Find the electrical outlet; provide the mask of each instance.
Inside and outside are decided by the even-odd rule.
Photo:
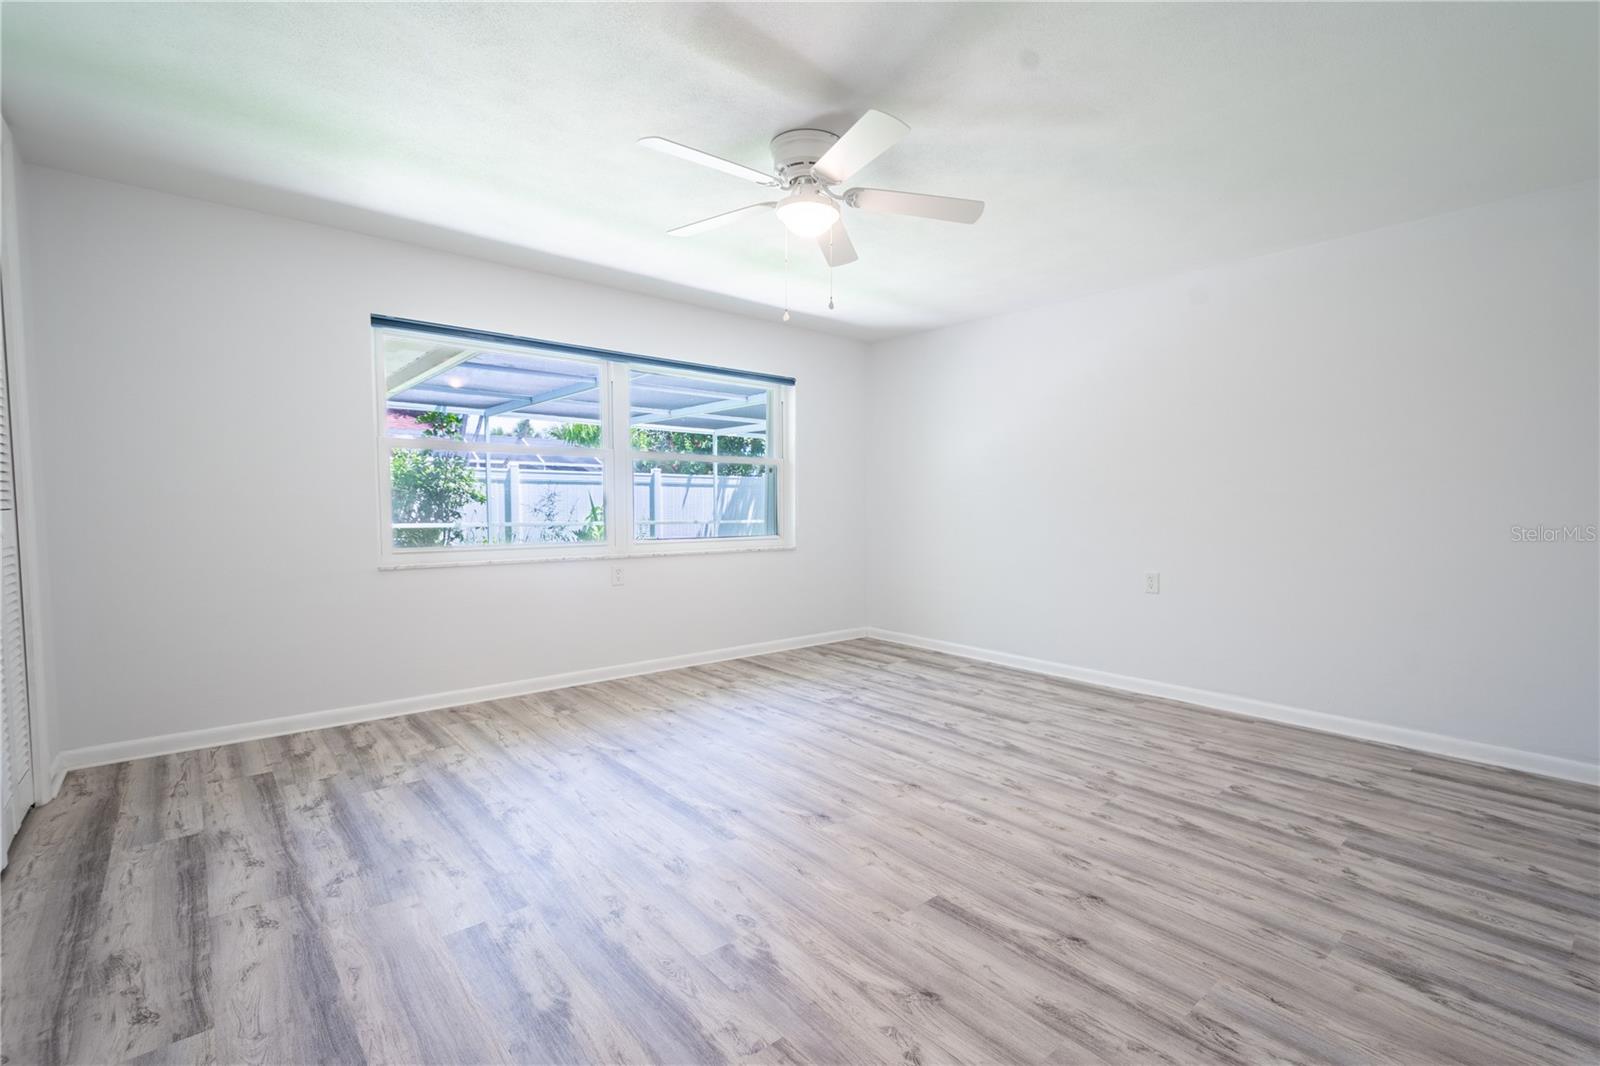
[[[611,585],[618,588],[624,584],[624,569],[620,566],[613,566],[611,569]]]
[[[1159,572],[1145,572],[1144,590],[1146,594],[1160,594],[1160,576]]]

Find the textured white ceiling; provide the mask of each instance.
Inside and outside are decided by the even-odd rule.
[[[654,133],[764,168],[771,135],[798,125],[842,130],[868,106],[908,121],[913,132],[853,183],[987,199],[988,212],[975,227],[849,212],[848,221],[861,261],[836,271],[837,311],[825,311],[827,271],[813,249],[800,249],[789,271],[791,300],[805,322],[861,337],[894,335],[1594,177],[1597,169],[1597,7],[1592,4],[798,5],[8,4],[3,7],[3,108],[25,158],[39,163],[410,239],[699,302],[775,314],[785,292],[782,227],[764,217],[691,240],[665,237],[666,228],[763,198],[761,188],[635,147],[637,137]]]

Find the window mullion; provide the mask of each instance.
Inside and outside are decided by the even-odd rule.
[[[614,536],[610,539],[611,549],[620,554],[632,553],[634,543],[633,484],[630,431],[631,405],[629,395],[628,366],[619,362],[611,362],[607,368],[609,384],[608,424],[603,427],[603,436],[611,445],[608,465],[612,472],[615,500],[610,506],[615,508]]]

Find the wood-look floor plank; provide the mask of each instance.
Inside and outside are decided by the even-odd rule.
[[[211,931],[214,1027],[206,1048],[220,1062],[268,1066],[275,1063],[360,1063],[366,1056],[353,1023],[344,1009],[334,959],[313,917],[305,910],[302,897],[290,896],[231,910],[214,918]]]
[[[61,797],[27,817],[0,885],[0,1062],[21,1063],[599,1062],[739,1063],[1481,1063],[1600,1062],[1600,794],[1596,789],[1265,723],[865,639],[71,773]]]

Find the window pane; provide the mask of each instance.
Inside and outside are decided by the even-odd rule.
[[[767,454],[769,389],[765,384],[728,379],[703,378],[636,368],[630,372],[630,444],[635,451],[754,456]]]
[[[578,544],[604,542],[605,534],[603,465],[598,458],[563,455],[532,455],[397,448],[391,451],[391,510],[395,548],[444,548],[504,545]]]
[[[645,460],[635,462],[633,499],[637,540],[660,541],[769,536],[778,534],[776,468],[759,464],[713,463],[696,461],[660,462]]]
[[[540,352],[477,348],[465,342],[383,333],[387,436],[412,438],[438,436],[475,440],[548,440],[593,447],[601,444],[600,424],[603,399],[600,364]]]

